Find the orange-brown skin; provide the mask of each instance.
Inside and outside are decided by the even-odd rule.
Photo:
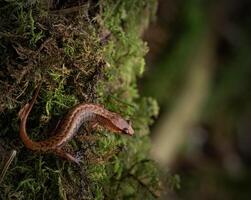
[[[28,116],[34,104],[39,92],[41,84],[39,85],[36,90],[31,102],[26,104],[19,112],[19,117],[21,121],[19,130],[20,136],[26,147],[30,149],[35,151],[46,152],[53,152],[62,157],[75,162],[79,165],[79,160],[74,157],[68,153],[63,151],[61,147],[73,137],[77,132],[80,127],[83,123],[88,121],[102,126],[113,132],[123,133],[129,135],[133,135],[134,131],[131,125],[131,123],[124,119],[116,113],[107,110],[100,105],[94,104],[79,104],[73,107],[59,124],[55,131],[55,135],[51,137],[46,140],[37,142],[30,139],[26,131],[26,125]]]

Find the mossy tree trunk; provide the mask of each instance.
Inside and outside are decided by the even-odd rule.
[[[157,2],[144,0],[87,2],[83,1],[50,1],[50,4],[45,1],[13,1],[1,0],[0,43],[0,90],[2,94],[0,98],[0,136],[1,158],[8,158],[8,153],[13,149],[17,150],[17,155],[7,170],[0,185],[0,198],[5,199],[141,199],[153,199],[158,196],[159,186],[159,173],[155,165],[147,155],[149,144],[149,131],[148,127],[152,122],[151,116],[157,115],[158,107],[154,99],[141,97],[138,93],[136,79],[141,76],[144,70],[144,56],[147,51],[147,47],[140,37],[142,32],[154,15]],[[30,100],[35,85],[42,81],[42,87],[36,104],[29,118],[28,130],[31,138],[35,140],[39,140],[48,138],[53,127],[69,108],[79,102],[92,102],[102,104],[107,108],[132,120],[136,135],[131,138],[111,134],[105,130],[100,129],[93,131],[83,126],[78,136],[65,147],[70,151],[78,152],[82,157],[81,169],[76,166],[53,155],[37,154],[25,148],[18,134],[18,119],[17,114],[21,106]],[[2,168],[6,162],[2,159]]]

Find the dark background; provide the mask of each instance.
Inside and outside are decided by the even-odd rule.
[[[157,98],[160,106],[160,115],[152,129],[152,137],[158,137],[158,133],[160,124],[167,123],[172,112],[179,107],[179,101],[185,88],[188,83],[186,81],[188,74],[198,76],[193,65],[197,58],[203,59],[210,51],[210,56],[206,56],[208,74],[208,86],[203,104],[199,109],[199,114],[189,128],[184,131],[184,135],[189,135],[188,139],[184,140],[178,148],[178,152],[168,166],[171,171],[179,175],[180,182],[171,195],[172,199],[249,199],[251,194],[250,170],[251,160],[251,39],[251,2],[247,0],[238,1],[234,0],[206,1],[200,0],[160,0],[156,19],[144,34],[144,39],[148,42],[150,50],[147,56],[147,70],[143,79],[140,83],[141,94]],[[202,52],[199,47],[208,44]],[[173,141],[166,141],[167,146]]]

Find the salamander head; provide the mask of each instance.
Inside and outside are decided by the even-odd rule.
[[[110,119],[112,124],[113,124],[114,128],[115,129],[119,132],[129,135],[133,135],[134,133],[134,131],[132,127],[131,122],[130,120],[126,120],[122,118],[122,117],[118,115],[115,115]]]

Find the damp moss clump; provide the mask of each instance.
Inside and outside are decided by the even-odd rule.
[[[158,114],[158,107],[155,99],[142,97],[138,93],[136,81],[142,74],[144,70],[144,56],[147,51],[147,46],[140,37],[142,32],[154,15],[156,6],[156,1],[131,0],[127,1],[102,1],[98,3],[92,2],[76,4],[72,2],[56,1],[48,4],[43,1],[1,1],[0,24],[0,90],[4,94],[0,98],[0,137],[1,157],[7,157],[9,151],[16,149],[18,153],[8,170],[0,186],[0,199],[143,199],[155,199],[159,194],[160,185],[159,172],[154,163],[148,156],[149,144],[149,125],[153,122],[152,118]],[[29,118],[28,130],[31,138],[35,140],[46,139],[52,135],[53,128],[69,108],[79,102],[91,102],[103,104],[107,108],[131,120],[136,133],[134,137],[129,137],[113,134],[101,128],[93,131],[87,124],[79,131],[79,135],[66,146],[66,150],[74,152],[84,160],[80,168],[53,155],[33,153],[25,148],[19,138],[17,114],[21,106],[31,99],[35,85],[42,81],[42,87],[36,104]]]

